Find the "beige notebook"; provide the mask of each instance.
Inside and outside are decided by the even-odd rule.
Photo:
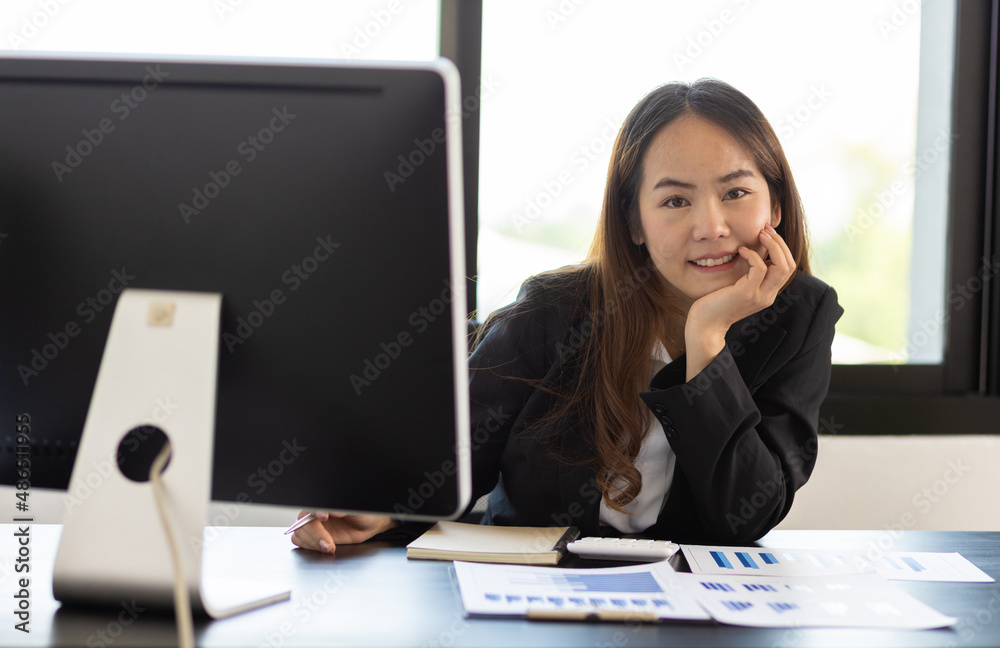
[[[418,559],[542,565],[556,565],[563,555],[566,544],[580,536],[577,527],[511,527],[461,523],[457,522],[440,522],[407,546],[407,558]]]

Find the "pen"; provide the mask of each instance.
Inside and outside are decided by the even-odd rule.
[[[526,618],[533,620],[551,620],[558,621],[573,620],[596,621],[621,621],[654,622],[660,621],[657,615],[651,612],[607,610],[597,611],[550,610],[527,609]]]
[[[285,531],[285,535],[290,534],[314,520],[317,519],[314,513],[309,513],[301,518],[300,518]]]

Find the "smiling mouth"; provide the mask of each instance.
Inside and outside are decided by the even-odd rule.
[[[693,263],[701,267],[711,267],[727,263],[733,260],[735,256],[734,254],[729,254],[716,259],[701,259],[693,261]]]

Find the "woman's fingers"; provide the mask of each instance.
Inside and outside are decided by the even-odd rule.
[[[749,265],[748,271],[732,285],[715,291],[696,300],[689,311],[685,334],[688,340],[688,349],[694,348],[691,335],[704,336],[724,335],[733,323],[772,305],[781,289],[794,272],[796,264],[788,246],[776,231],[769,224],[759,232],[759,240],[765,251],[764,255],[749,247],[739,246],[737,252]],[[697,332],[689,335],[688,330]]]
[[[291,539],[292,543],[301,548],[320,551],[326,553],[333,553],[336,548],[334,541],[325,524],[329,517],[328,512],[313,512],[315,519],[294,532]],[[301,511],[298,517],[300,519],[310,513],[307,511]]]
[[[770,256],[776,265],[780,265],[791,273],[795,268],[796,264],[792,253],[787,243],[776,231],[772,226],[767,225],[763,231],[768,235],[765,244],[768,248]]]
[[[771,300],[791,276],[795,268],[795,262],[790,250],[785,242],[769,224],[761,231],[760,240],[767,250],[771,261],[767,265],[767,272],[760,284],[761,289],[771,294]]]
[[[306,549],[316,550],[331,554],[335,552],[337,545],[352,544],[363,542],[382,532],[394,527],[398,524],[390,518],[385,516],[330,512],[314,512],[314,519],[295,531],[292,537],[293,544]],[[299,516],[299,520],[309,512],[304,511]]]
[[[767,274],[768,268],[766,263],[757,252],[748,248],[742,246],[738,248],[738,254],[748,263],[749,267],[747,274],[740,278],[734,286],[742,292],[746,298],[751,298],[760,291],[761,286]]]
[[[787,245],[769,224],[759,233],[759,240],[765,248],[767,260],[755,251],[745,247],[738,248],[738,253],[748,262],[749,270],[737,284],[738,289],[742,283],[745,297],[759,309],[769,306],[775,298],[778,292],[794,271],[795,265],[791,252]]]

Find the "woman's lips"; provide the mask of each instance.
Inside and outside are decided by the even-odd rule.
[[[733,268],[739,256],[735,253],[731,253],[716,257],[708,256],[696,260],[688,261],[697,271],[706,273],[723,272]]]
[[[709,257],[704,257],[691,262],[700,267],[710,267],[727,264],[734,259],[736,255],[732,253],[713,258]]]

